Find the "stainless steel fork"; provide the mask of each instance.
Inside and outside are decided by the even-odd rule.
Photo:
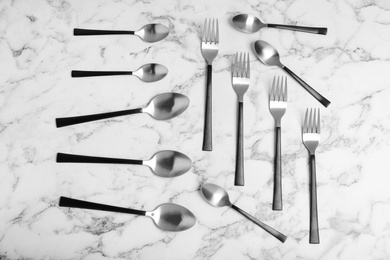
[[[236,158],[235,181],[235,186],[244,186],[244,154],[243,131],[243,97],[249,87],[250,81],[250,70],[249,53],[242,53],[238,56],[238,52],[235,56],[235,61],[233,65],[232,74],[232,82],[233,88],[237,95],[238,99],[238,118],[237,139]]]
[[[319,144],[320,140],[320,109],[307,109],[306,111],[302,133],[303,142],[309,153],[310,157],[309,161],[310,167],[310,228],[309,243],[314,244],[320,244],[319,235],[318,220],[317,199],[316,174],[315,151]]]
[[[218,19],[214,19],[210,20],[205,19],[203,34],[202,36],[201,49],[202,54],[207,63],[207,72],[206,95],[206,101],[205,116],[204,127],[203,146],[202,151],[212,151],[212,63],[218,53],[219,45],[219,32]]]
[[[273,210],[282,210],[282,178],[281,155],[281,119],[285,113],[287,106],[287,77],[274,77],[271,90],[269,103],[270,111],[275,120],[275,151],[274,174],[274,182],[273,205]]]

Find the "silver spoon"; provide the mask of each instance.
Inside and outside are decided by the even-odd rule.
[[[163,150],[158,152],[153,155],[151,159],[143,161],[144,160],[124,159],[114,158],[98,157],[78,155],[69,154],[61,153],[57,153],[57,163],[95,163],[118,164],[124,164],[143,165],[147,166],[151,169],[153,173],[161,177],[166,177],[168,178],[180,176],[190,170],[192,163],[191,159],[184,154],[176,151],[167,150]]]
[[[70,198],[66,197],[60,197],[59,206],[63,207],[80,208],[86,209],[106,211],[122,213],[133,214],[143,216],[147,216],[153,219],[155,223],[160,229],[168,231],[174,231],[174,232],[186,230],[194,226],[196,222],[196,218],[192,212],[186,208],[182,206],[176,204],[170,203],[161,204],[153,211],[147,212],[149,211],[138,210],[113,206],[85,201]]]
[[[151,100],[145,108],[141,108],[112,112],[97,114],[82,116],[59,118],[56,119],[56,124],[58,128],[71,125],[93,121],[97,120],[110,118],[120,116],[141,113],[147,113],[152,117],[157,120],[167,120],[175,117],[179,115],[185,111],[189,105],[189,99],[184,95],[177,93],[164,93],[156,96]]]
[[[285,235],[279,232],[260,221],[230,202],[228,193],[220,186],[214,184],[206,183],[201,188],[201,193],[206,200],[213,206],[218,207],[228,206],[234,209],[241,214],[262,228],[270,234],[279,240],[284,243],[287,238]]]
[[[277,66],[281,68],[285,71],[292,77],[308,92],[315,98],[323,105],[327,107],[331,102],[324,97],[304,81],[288,68],[281,63],[280,60],[279,54],[275,48],[267,42],[259,40],[254,43],[254,49],[257,56],[260,61],[264,64],[268,66]]]
[[[124,35],[122,34],[131,35],[136,35],[146,42],[153,43],[161,40],[165,38],[169,33],[169,28],[161,24],[151,23],[153,24],[148,24],[141,28],[140,30],[136,31],[113,30],[98,30],[84,29],[74,28],[74,36],[87,35],[119,35],[117,34]]]
[[[137,77],[141,80],[145,82],[153,82],[158,81],[162,79],[167,75],[168,69],[164,66],[160,64],[150,63],[151,64],[146,64],[141,67],[135,71],[91,71],[71,70],[71,77],[84,77],[103,76],[126,75],[133,75]]]
[[[248,33],[254,33],[265,27],[290,30],[309,33],[326,35],[327,33],[327,28],[323,28],[296,26],[291,25],[271,24],[266,24],[260,21],[260,19],[252,15],[246,14],[240,14],[233,17],[232,21],[236,28],[243,32]]]

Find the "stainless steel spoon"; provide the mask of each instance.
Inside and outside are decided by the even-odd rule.
[[[116,30],[102,30],[88,29],[84,29],[74,28],[74,36],[87,35],[119,35],[117,34],[124,35],[122,34],[129,35],[136,35],[146,42],[153,43],[161,40],[165,38],[169,33],[169,28],[161,24],[151,23],[153,24],[148,24],[143,27],[138,31]]]
[[[285,235],[279,232],[260,221],[230,202],[228,193],[220,186],[214,184],[206,183],[201,188],[201,193],[206,200],[213,206],[218,207],[228,206],[234,209],[241,214],[262,228],[270,234],[279,240],[284,243],[287,238]]]
[[[147,113],[152,117],[157,120],[167,120],[175,117],[179,115],[185,111],[189,105],[189,99],[184,95],[177,93],[164,93],[156,96],[150,101],[146,107],[134,109],[90,115],[73,117],[59,118],[56,119],[56,124],[58,128],[71,125],[83,123],[97,120],[110,118],[120,116],[141,113]]]
[[[281,68],[285,71],[292,77],[308,92],[315,98],[323,105],[327,107],[331,102],[324,97],[304,81],[288,68],[281,63],[278,51],[274,47],[268,43],[261,40],[259,40],[254,43],[254,49],[257,56],[260,61],[264,64],[268,66],[277,66]]]
[[[144,165],[149,167],[153,173],[159,176],[168,178],[180,176],[190,170],[192,163],[191,159],[184,154],[176,151],[167,150],[163,150],[158,152],[153,155],[151,159],[143,161],[144,160],[126,159],[112,158],[77,155],[61,153],[57,153],[57,163],[88,163],[123,164]]]
[[[232,21],[236,28],[243,32],[248,33],[254,33],[265,27],[290,30],[309,33],[326,35],[327,33],[327,28],[323,28],[296,26],[291,25],[271,24],[267,24],[263,23],[260,19],[252,15],[246,14],[240,14],[233,17]]]
[[[160,64],[150,63],[151,64],[146,64],[141,67],[135,71],[93,71],[71,70],[71,77],[83,77],[104,76],[127,75],[133,75],[137,77],[142,81],[147,82],[155,82],[160,80],[164,78],[168,73],[168,69],[164,66]]]
[[[161,204],[153,211],[147,212],[149,211],[138,210],[113,206],[85,201],[70,198],[66,197],[60,197],[59,206],[64,207],[78,208],[96,210],[132,214],[150,217],[160,229],[168,231],[172,231],[177,232],[186,230],[194,226],[196,222],[196,218],[192,212],[186,208],[182,206],[176,204],[170,203]]]

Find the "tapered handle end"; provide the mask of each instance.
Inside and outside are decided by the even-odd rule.
[[[319,27],[318,34],[327,35],[327,33],[328,29],[326,28],[320,28]]]

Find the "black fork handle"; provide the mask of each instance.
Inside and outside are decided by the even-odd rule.
[[[315,155],[313,154],[314,155],[310,155],[310,230],[309,243],[312,244],[318,244],[320,243],[319,234],[318,219],[317,200],[317,196],[316,175],[316,168]]]
[[[204,126],[203,146],[202,150],[205,151],[212,151],[212,98],[212,65],[207,65],[207,74],[206,95],[205,113]]]
[[[238,114],[237,133],[237,137],[236,158],[235,179],[235,186],[244,186],[244,144],[243,135],[244,131],[243,126],[244,126],[243,121],[243,102],[238,102]]]
[[[275,128],[276,133],[275,142],[275,154],[274,175],[274,187],[273,200],[273,204],[272,209],[274,210],[278,210],[278,211],[282,210],[282,187],[281,166],[281,126],[280,128],[279,126]]]

